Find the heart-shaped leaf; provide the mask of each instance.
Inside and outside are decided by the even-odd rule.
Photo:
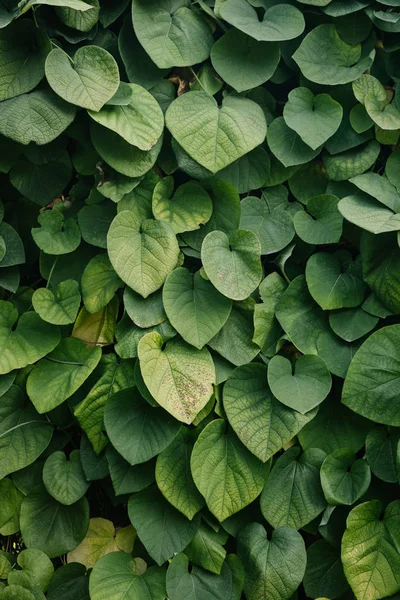
[[[255,289],[262,278],[262,268],[260,260],[261,248],[259,240],[253,232],[244,230],[238,230],[229,237],[222,231],[214,231],[209,233],[203,241],[201,255],[204,268],[208,277],[217,290],[227,297],[236,300],[245,300]]]
[[[92,569],[101,557],[112,552],[118,552],[118,547],[115,528],[112,522],[102,518],[91,518],[89,528],[85,537],[81,544],[71,552],[69,552],[67,558],[69,563],[79,563],[84,565],[88,569]]]
[[[366,451],[366,458],[373,474],[384,481],[390,483],[395,483],[399,480],[398,465],[398,450],[400,439],[400,434],[399,429],[377,425],[369,431],[365,441]]]
[[[2,499],[2,503],[0,507],[0,529],[3,536],[8,535],[12,535],[19,530],[19,517],[20,507],[24,496],[17,488],[12,480],[7,478],[5,478],[0,480],[0,491]],[[3,566],[0,561],[0,572],[2,575],[2,579],[5,574],[2,570]],[[4,568],[8,569],[7,563]]]
[[[138,351],[141,371],[145,384],[156,401],[179,421],[190,424],[207,403],[212,394],[215,381],[215,368],[211,357],[207,349],[198,350],[181,341],[172,340],[166,344],[165,349],[163,339],[157,332],[146,334],[139,342]]]
[[[371,479],[371,474],[370,469],[367,463],[364,459],[357,459],[354,453],[348,449],[340,449],[333,452],[327,456],[321,468],[321,483],[324,494],[329,504],[334,505],[340,504],[351,505],[355,503],[365,494],[369,487]]]
[[[160,288],[164,282],[168,274],[177,265],[179,250],[177,239],[170,225],[161,221],[146,220],[141,224],[131,211],[122,211],[116,216],[111,225],[107,236],[108,250],[111,263],[119,277],[130,287],[145,298]]]
[[[60,283],[57,287],[54,294],[51,290],[44,288],[40,288],[34,292],[32,299],[32,303],[35,310],[44,321],[57,325],[65,325],[75,321],[79,308],[81,300],[79,289],[79,284],[73,280],[67,280]]]
[[[223,404],[229,422],[243,444],[256,456],[262,461],[265,462],[286,445],[315,415],[315,410],[303,415],[279,402],[273,396],[267,382],[267,367],[260,364],[252,363],[235,369],[230,375],[223,388]]]
[[[268,597],[280,600],[290,597],[294,594],[303,579],[306,567],[307,557],[304,541],[298,532],[288,527],[277,528],[270,538],[263,526],[258,523],[251,523],[241,530],[238,537],[238,554],[242,561],[246,575],[244,591],[248,600],[256,600],[256,598]]]
[[[199,271],[193,276],[186,268],[177,268],[169,274],[163,287],[163,304],[169,320],[185,341],[199,349],[203,348],[221,329],[229,317],[232,305],[232,301],[218,292],[211,283],[203,278]]]
[[[264,141],[266,133],[266,124],[264,115],[261,108],[254,102],[245,98],[229,96],[224,99],[220,109],[215,99],[204,92],[193,91],[185,94],[173,101],[166,112],[166,125],[175,139],[192,158],[213,173],[222,169],[259,145]]]
[[[41,227],[32,229],[32,236],[39,248],[47,254],[58,255],[72,253],[79,245],[81,240],[81,236],[78,225],[74,219],[70,218],[65,219],[64,215],[61,211],[55,210],[42,212],[38,218]]]
[[[308,212],[300,211],[296,213],[293,220],[295,229],[298,236],[307,243],[316,245],[338,243],[342,235],[343,223],[343,219],[338,209],[338,204],[339,200],[336,196],[329,194],[323,194],[309,199],[306,206]]]
[[[270,467],[270,464],[264,464],[248,451],[231,431],[227,430],[227,423],[222,419],[217,419],[208,424],[199,436],[194,446],[191,458],[191,470],[195,484],[204,498],[210,511],[214,514],[219,521],[223,521],[249,504],[261,493]]]
[[[167,177],[162,179],[156,186],[153,193],[152,204],[152,209],[155,219],[164,221],[170,224],[175,233],[179,233],[196,230],[210,220],[213,210],[212,200],[206,190],[199,184],[195,182],[187,182],[180,186],[173,195],[174,185],[173,177]]]
[[[233,576],[227,562],[225,562],[220,575],[207,572],[196,566],[189,571],[189,558],[184,554],[179,554],[173,558],[168,568],[167,575],[167,589],[168,597],[172,600],[191,600],[197,597],[207,600],[223,600],[228,597],[237,600],[233,588]]]
[[[332,547],[326,540],[318,540],[307,549],[307,566],[304,578],[304,586],[307,596],[317,598],[328,597],[333,599],[342,595],[349,590],[349,587],[344,574],[340,556],[340,549]]]
[[[160,107],[157,102],[149,92],[140,86],[135,84],[129,84],[132,90],[132,101],[127,105],[105,105],[100,111],[96,112],[92,110],[88,111],[93,120],[105,127],[112,130],[122,137],[125,141],[141,150],[146,151],[150,150],[157,142],[161,136],[163,130],[164,120],[163,114]]]
[[[88,348],[86,344],[77,339],[69,338],[63,338],[55,350],[37,364],[30,374],[27,381],[27,392],[32,402],[40,414],[51,411],[74,393],[86,380],[95,368],[101,357],[101,348],[97,347]]]
[[[302,13],[296,8],[288,4],[282,4],[273,6],[266,11],[261,22],[256,11],[247,0],[224,0],[219,11],[222,18],[235,27],[240,30],[259,41],[281,41],[293,39],[301,35],[305,27],[305,22]]]
[[[139,41],[153,61],[160,68],[183,67],[202,62],[208,58],[213,41],[211,33],[207,24],[200,15],[190,8],[187,0],[134,0],[132,4],[132,18],[135,31]]]
[[[338,207],[341,213],[346,220],[357,225],[359,227],[374,234],[378,234],[400,230],[400,214],[395,212],[389,208],[387,208],[374,198],[361,192],[355,194],[344,198],[339,202]]]
[[[60,503],[67,506],[72,505],[83,497],[88,489],[89,485],[85,477],[81,462],[79,450],[74,450],[67,459],[66,455],[61,451],[53,452],[46,461],[43,468],[43,482],[49,494]]]
[[[165,574],[164,570],[157,566],[153,566],[148,569],[146,564],[141,558],[134,558],[122,552],[114,552],[101,558],[95,565],[90,580],[90,597],[94,600],[102,600],[106,597],[110,600],[141,600],[144,592],[147,595],[149,600],[163,600],[165,597]]]
[[[304,142],[314,150],[324,144],[338,129],[342,120],[343,114],[343,110],[340,104],[327,94],[320,94],[315,96],[308,88],[300,87],[290,92],[287,103],[284,108],[284,118],[286,123],[291,129],[295,130]]]
[[[326,398],[330,391],[332,383],[330,374],[324,362],[320,357],[312,355],[304,355],[297,359],[293,367],[290,361],[282,356],[276,355],[270,361],[268,365],[268,382],[274,395],[279,401],[302,414],[305,414],[320,404]]]
[[[62,49],[55,48],[51,51],[46,60],[46,77],[53,91],[69,103],[88,109],[99,111],[117,92],[119,84],[119,72],[117,63],[110,53],[98,46],[84,46],[77,50],[72,60]]]
[[[388,505],[382,519],[383,506],[377,499],[359,505],[352,510],[347,520],[347,528],[343,537],[341,554],[345,575],[355,595],[359,599],[368,597],[372,600],[378,600],[396,593],[400,588],[400,556],[399,552],[400,536],[399,520],[400,510],[400,501],[394,501]]]
[[[83,273],[81,282],[83,301],[86,308],[90,313],[96,313],[107,305],[111,300],[118,289],[124,285],[114,270],[107,255],[105,254],[100,254],[91,259],[87,265]]]
[[[267,138],[270,149],[276,158],[286,167],[301,165],[313,160],[320,152],[320,147],[315,150],[311,149],[306,143],[304,143],[298,133],[289,127],[286,123],[284,117],[277,117],[270,125]]]

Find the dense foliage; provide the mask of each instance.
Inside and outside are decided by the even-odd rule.
[[[0,600],[288,600],[294,596],[378,600],[400,592],[400,148],[400,0],[21,0],[0,0]]]

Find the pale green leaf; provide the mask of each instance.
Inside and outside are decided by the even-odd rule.
[[[73,280],[67,280],[60,283],[56,288],[54,293],[50,290],[46,288],[40,288],[35,291],[32,297],[32,303],[35,310],[44,321],[57,325],[65,325],[75,321],[79,308],[81,302],[81,298],[79,290],[79,284]]]

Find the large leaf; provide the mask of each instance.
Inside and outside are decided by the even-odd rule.
[[[167,448],[179,431],[179,425],[175,419],[168,418],[162,408],[154,408],[133,389],[126,389],[113,395],[106,404],[104,412],[104,421],[107,434],[112,444],[125,460],[131,465],[140,464],[146,462]]]
[[[400,325],[393,325],[384,328],[371,335],[363,344],[356,354],[348,370],[343,389],[342,402],[357,413],[376,422],[396,426],[400,426],[400,409],[398,401],[398,384],[400,373],[397,358],[397,349],[400,337]]]
[[[151,149],[156,144],[162,133],[164,122],[164,118],[160,107],[155,99],[143,88],[135,84],[128,84],[132,91],[132,98],[128,105],[115,105],[107,104],[99,111],[89,110],[90,116],[98,123],[120,135],[127,142],[137,147],[141,150],[146,151]]]
[[[26,496],[21,507],[21,531],[27,548],[36,548],[43,551],[51,558],[60,556],[74,549],[85,537],[89,524],[89,505],[85,497],[71,506],[64,506],[60,504],[45,492],[41,492]]]
[[[45,322],[34,312],[29,312],[25,313],[18,319],[18,311],[11,303],[4,301],[0,301],[0,374],[5,374],[15,369],[22,368],[37,361],[50,352],[56,347],[60,339],[60,333],[57,327],[55,327]]]
[[[301,454],[299,447],[293,447],[286,451],[275,463],[261,497],[261,507],[264,517],[274,528],[288,526],[298,529],[306,525],[315,518],[324,510],[326,503],[320,482],[320,469],[325,457],[325,453],[317,448],[310,449]]]
[[[222,419],[210,422],[201,433],[194,447],[191,458],[191,468],[194,481],[197,487],[204,498],[210,510],[221,522],[252,502],[261,493],[270,465],[265,465],[250,453],[227,427],[227,423]]]
[[[34,89],[44,76],[44,65],[46,57],[51,48],[49,40],[45,32],[37,28],[31,20],[20,20],[11,24],[7,29],[3,29],[0,34],[0,97],[1,101],[26,93]]]
[[[210,232],[203,241],[201,253],[202,262],[207,275],[216,289],[228,298],[235,300],[244,300],[254,291],[261,280],[262,274],[262,268],[260,260],[261,248],[259,240],[253,232],[244,230],[238,230],[229,237],[222,231]]]
[[[333,24],[323,24],[313,29],[304,39],[292,57],[300,68],[304,76],[311,81],[324,85],[336,85],[348,83],[357,79],[373,63],[373,58],[367,57],[361,57],[361,44],[351,45],[342,40]]]
[[[186,268],[178,268],[168,275],[163,288],[163,302],[166,313],[171,324],[180,334],[185,341],[199,349],[203,348],[221,329],[230,315],[232,304],[231,300],[219,293],[210,282],[203,278],[200,272],[195,273],[194,277]]]
[[[161,565],[175,554],[181,552],[189,543],[198,529],[200,520],[198,516],[190,521],[169,504],[155,486],[131,496],[128,506],[129,517],[147,551],[157,564]]]
[[[224,0],[219,11],[222,18],[235,27],[240,30],[259,41],[283,41],[298,37],[304,30],[305,24],[303,14],[296,8],[288,4],[273,6],[266,11],[261,22],[256,11],[247,0]]]
[[[267,366],[253,363],[235,369],[230,376],[224,386],[223,395],[223,402],[225,411],[230,424],[244,445],[256,456],[264,462],[285,446],[315,415],[315,410],[304,415],[286,406],[275,399],[270,390],[267,381]]]
[[[39,145],[47,144],[57,137],[71,124],[75,116],[75,108],[57,96],[49,90],[35,90],[29,94],[25,94],[5,101],[1,106],[0,117],[0,133],[7,137],[20,143],[26,145],[33,141]]]
[[[1,396],[0,413],[0,479],[33,463],[47,447],[53,434],[53,427],[46,419],[38,414],[34,408],[27,400],[19,387],[13,385]]]
[[[134,0],[132,6],[132,16],[135,32],[140,42],[153,61],[160,68],[183,67],[196,64],[207,59],[209,55],[213,40],[209,27],[199,14],[189,8],[189,2],[185,0]]]
[[[27,383],[27,393],[39,413],[46,413],[58,406],[73,394],[84,382],[96,367],[101,357],[101,348],[97,347],[88,348],[83,342],[72,338],[64,338],[57,347],[47,357],[42,359],[30,373]]]
[[[295,592],[303,579],[306,567],[307,557],[304,541],[299,533],[288,527],[282,527],[275,530],[270,539],[264,527],[257,523],[251,523],[241,530],[238,537],[238,553],[243,563],[246,575],[244,591],[248,600],[257,600],[261,598],[271,598],[271,600],[284,600],[291,597]]]
[[[357,599],[361,600],[365,598],[372,600],[378,600],[400,591],[400,555],[399,551],[400,539],[400,529],[399,524],[400,504],[398,500],[388,505],[383,515],[383,507],[379,501],[374,500],[355,507],[351,512],[347,520],[347,528],[343,536],[342,549],[342,560],[346,577]]]
[[[111,263],[119,277],[130,287],[145,298],[160,288],[169,272],[177,265],[179,248],[173,229],[166,222],[149,220],[140,223],[131,211],[122,211],[116,216],[111,225],[107,236],[108,250]]]
[[[147,569],[147,565],[142,559],[138,558],[133,559],[127,554],[119,552],[114,552],[101,558],[94,567],[90,580],[90,597],[94,600],[140,600],[147,596],[148,600],[164,600],[165,596],[165,576],[164,572],[161,568],[154,566]]]
[[[266,124],[264,115],[261,108],[254,102],[245,98],[229,96],[225,98],[220,109],[215,99],[204,92],[193,91],[183,95],[172,102],[166,113],[166,125],[176,140],[192,158],[213,173],[222,169],[259,145],[264,141],[266,133]]]
[[[190,424],[207,403],[212,394],[215,381],[215,368],[211,357],[207,349],[198,350],[181,341],[170,340],[165,347],[162,336],[155,332],[146,335],[139,341],[138,352],[141,371],[145,384],[156,401],[179,421]]]
[[[77,50],[72,60],[62,49],[55,48],[51,51],[46,60],[46,77],[51,87],[56,94],[71,104],[96,111],[100,110],[113,96],[117,92],[119,84],[119,73],[118,66],[112,55],[102,48],[95,46],[86,46]]]

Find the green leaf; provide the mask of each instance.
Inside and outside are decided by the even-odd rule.
[[[290,361],[282,356],[277,355],[272,358],[268,365],[268,382],[274,396],[285,405],[304,415],[317,406],[326,398],[330,391],[332,383],[330,374],[323,360],[319,357],[310,354],[299,357],[293,365]]]
[[[167,320],[156,326],[147,329],[143,329],[132,323],[129,317],[125,314],[122,319],[118,324],[116,328],[116,339],[118,343],[115,348],[118,355],[122,358],[136,358],[138,355],[138,345],[140,341],[146,334],[155,332],[162,336],[164,343],[176,336],[176,331]]]
[[[40,5],[45,5],[59,7],[68,7],[80,11],[86,11],[91,8],[90,3],[85,2],[82,0],[29,0],[25,5],[24,3],[22,14],[26,11],[33,6]]]
[[[101,376],[80,404],[74,409],[74,413],[78,420],[81,427],[85,432],[89,439],[96,453],[100,453],[104,449],[107,444],[108,440],[104,433],[104,409],[111,396],[121,390],[126,389],[134,385],[134,381],[133,366],[127,361],[117,362],[117,357],[113,354],[108,354],[103,357],[99,364],[102,369]]]
[[[344,84],[354,81],[364,73],[371,65],[374,57],[362,57],[361,44],[351,45],[342,40],[333,24],[324,24],[316,27],[305,37],[299,47],[293,55],[293,59],[297,64],[306,78],[313,82],[328,86]]]
[[[153,193],[152,204],[152,210],[156,220],[162,220],[170,224],[175,233],[180,233],[195,230],[209,221],[213,211],[213,207],[211,199],[206,190],[199,184],[195,182],[187,182],[180,186],[173,195],[174,185],[173,177],[168,177],[161,180],[156,186]]]
[[[186,268],[177,268],[169,274],[163,288],[163,304],[169,320],[174,328],[178,331],[185,341],[201,350],[221,329],[226,322],[231,312],[232,302],[216,290],[211,283],[203,278],[200,272],[195,273],[194,277]]]
[[[366,458],[373,474],[384,481],[390,483],[397,483],[399,478],[398,475],[398,462],[397,455],[400,438],[400,432],[394,428],[377,425],[369,431],[365,442],[366,450]]]
[[[118,552],[118,547],[116,539],[117,536],[114,525],[112,522],[102,518],[94,518],[90,520],[89,528],[85,537],[81,544],[71,552],[68,553],[67,559],[69,563],[79,563],[85,565],[86,569],[91,569],[102,556],[111,552]]]
[[[331,310],[345,308],[357,307],[363,302],[366,289],[362,277],[360,264],[356,261],[353,262],[350,253],[346,251],[339,251],[333,254],[330,254],[322,252],[315,254],[308,260],[306,268],[306,278],[308,287],[311,294],[315,301],[325,310]]]
[[[200,517],[195,517],[191,522],[168,503],[154,485],[148,489],[131,496],[128,505],[128,511],[129,517],[147,551],[160,567],[164,562],[175,554],[180,552],[189,544],[199,527]]]
[[[340,557],[340,552],[324,540],[318,540],[307,549],[307,566],[303,583],[307,597],[316,598],[321,598],[325,597],[333,600],[348,591],[349,587],[343,572],[343,568]]]
[[[315,96],[307,87],[300,87],[290,92],[284,108],[284,118],[287,125],[292,129],[296,131],[303,141],[314,150],[325,143],[338,129],[343,117],[343,110],[340,104],[327,94],[319,94]]]
[[[13,535],[19,531],[19,517],[20,507],[24,496],[16,487],[14,483],[11,479],[5,478],[0,480],[0,490],[2,501],[0,509],[0,530],[2,535]],[[3,573],[1,573],[1,579],[3,579]]]
[[[243,313],[238,310],[233,308],[227,321],[218,334],[209,342],[209,346],[227,360],[237,366],[241,366],[250,362],[259,354],[260,350],[259,346],[253,342],[254,332],[254,326],[251,312]]]
[[[45,492],[40,492],[25,497],[21,507],[21,530],[25,545],[29,548],[35,548],[44,552],[51,558],[58,557],[74,549],[85,537],[89,524],[89,506],[87,501],[84,497],[78,502],[70,506],[60,504]]]
[[[395,238],[390,234],[384,234],[377,236],[370,234],[363,234],[361,241],[361,252],[363,268],[363,275],[366,282],[377,298],[382,303],[393,312],[398,313],[400,309],[399,280],[400,252],[398,244]]]
[[[161,136],[155,145],[149,150],[142,150],[126,141],[119,134],[96,123],[91,124],[91,138],[94,146],[99,155],[114,169],[120,173],[128,177],[140,177],[146,174],[154,165],[160,152],[163,140]]]
[[[114,491],[116,496],[121,495],[129,494],[141,491],[146,488],[154,482],[155,478],[154,472],[155,462],[151,461],[137,465],[132,466],[109,444],[107,447],[106,455]]]
[[[174,340],[168,342],[164,348],[163,338],[157,332],[146,334],[139,342],[138,351],[141,371],[145,384],[156,401],[179,421],[190,424],[207,403],[212,395],[215,378],[215,368],[211,357],[207,349],[197,350],[183,342]]]
[[[0,267],[3,268],[25,263],[25,253],[23,243],[20,237],[13,227],[4,222],[0,222],[0,235],[3,241],[3,251],[4,253],[0,261]]]
[[[7,29],[3,29],[0,34],[0,59],[1,65],[0,76],[1,80],[0,89],[0,101],[24,94],[34,89],[44,76],[44,65],[46,57],[51,48],[49,40],[45,32],[37,28],[32,21],[23,19],[13,22]]]
[[[224,0],[219,11],[222,18],[233,26],[259,41],[283,41],[292,39],[297,37],[303,33],[305,26],[304,18],[301,12],[296,8],[288,4],[273,6],[266,11],[261,22],[256,11],[246,0]]]
[[[57,96],[49,90],[35,90],[29,94],[25,94],[8,100],[2,103],[0,115],[0,134],[25,145],[34,142],[42,146],[52,141],[62,133],[72,122],[75,116],[75,108]]]
[[[160,288],[164,282],[168,273],[174,269],[178,262],[179,248],[176,237],[170,225],[160,221],[146,220],[142,223],[129,211],[122,211],[114,219],[109,230],[107,239],[109,256],[111,263],[119,277],[130,287],[145,298]]]
[[[140,558],[132,558],[127,554],[119,552],[114,552],[101,558],[95,565],[90,578],[90,597],[94,600],[140,600],[146,596],[150,600],[164,600],[165,596],[165,573],[163,569],[153,566],[148,569],[146,563]]]
[[[146,298],[144,298],[126,286],[124,293],[124,304],[126,312],[130,318],[138,327],[145,328],[156,326],[166,321],[166,314],[164,309],[161,290],[154,293]]]
[[[323,155],[323,164],[329,178],[334,181],[343,181],[362,174],[373,166],[381,151],[381,147],[376,140],[370,140],[367,144],[345,152],[341,154],[332,155],[326,154]]]
[[[220,575],[208,572],[198,567],[189,568],[189,560],[185,554],[180,554],[173,558],[168,568],[167,575],[167,589],[168,597],[174,600],[194,600],[197,598],[202,598],[202,600],[223,600],[228,597],[237,600],[234,594],[233,579],[233,574],[227,563],[224,564]]]
[[[154,63],[160,68],[183,67],[202,62],[208,58],[213,41],[212,35],[209,27],[199,14],[190,9],[188,0],[134,0],[132,6],[132,16],[135,32],[140,42]]]
[[[376,326],[379,321],[379,318],[369,314],[360,307],[334,312],[329,315],[329,324],[336,335],[348,342],[352,342],[362,337],[371,331]]]
[[[102,204],[96,205],[86,206],[81,209],[78,214],[78,222],[82,237],[88,244],[105,249],[107,248],[107,235],[109,227],[116,214],[116,208],[114,202],[103,202]]]
[[[64,214],[58,210],[44,211],[39,215],[38,220],[40,227],[32,229],[32,237],[39,248],[47,254],[56,255],[68,254],[76,250],[79,245],[81,240],[81,236],[78,225],[74,219],[70,218],[65,219]]]
[[[251,231],[256,234],[260,242],[262,255],[278,252],[287,246],[292,240],[295,234],[292,219],[288,211],[284,210],[284,206],[274,206],[269,197],[269,190],[264,190],[261,199],[254,196],[248,196],[241,201],[241,210],[240,229]]]
[[[270,162],[269,155],[262,147],[258,147],[253,150],[225,168],[218,173],[218,177],[231,184],[237,189],[239,193],[245,193],[263,186],[270,174]]]
[[[262,268],[260,260],[261,249],[259,240],[253,232],[244,230],[238,230],[228,237],[223,231],[210,232],[203,241],[201,254],[203,265],[207,275],[216,289],[225,296],[234,300],[244,300],[253,292],[261,281],[262,273]]]
[[[14,385],[1,397],[0,420],[0,479],[9,474],[24,468],[34,462],[47,447],[52,437],[53,427],[45,418],[40,416],[29,402],[27,402],[23,393],[19,387]]]
[[[367,463],[364,459],[357,459],[354,453],[348,449],[339,449],[328,455],[324,461],[321,468],[321,483],[325,497],[329,504],[334,505],[340,504],[351,505],[357,502],[368,490],[371,480],[371,474],[370,469]]]
[[[269,468],[269,464],[265,465],[250,453],[227,427],[227,423],[222,419],[217,419],[208,424],[198,437],[191,456],[191,468],[194,481],[197,487],[204,498],[210,511],[221,521],[236,513],[256,499],[262,491]]]
[[[223,387],[223,405],[229,422],[243,444],[264,463],[283,447],[315,416],[316,411],[311,411],[304,415],[280,403],[272,394],[267,382],[267,366],[253,363],[235,369],[232,373]]]
[[[31,372],[27,381],[27,392],[32,402],[40,414],[48,412],[58,406],[73,394],[85,381],[96,367],[101,357],[101,348],[97,347],[88,348],[84,343],[79,340],[71,338],[63,338],[57,348],[38,363]]]
[[[400,230],[400,215],[385,207],[376,199],[364,193],[359,192],[354,195],[348,196],[339,201],[338,207],[344,218],[359,227],[374,234],[378,234]]]
[[[293,447],[286,451],[276,462],[268,478],[268,482],[261,496],[261,510],[267,521],[275,528],[288,526],[297,529],[304,527],[319,515],[326,508],[326,503],[320,482],[320,469],[326,454],[318,448],[312,448],[301,454],[300,447]]]
[[[117,63],[109,52],[98,46],[85,46],[77,50],[72,60],[62,49],[55,48],[51,51],[46,60],[46,77],[50,86],[56,94],[71,104],[96,111],[100,110],[113,96],[117,92],[119,84],[119,72]]]
[[[51,290],[44,288],[40,288],[35,291],[32,297],[32,303],[35,310],[44,321],[57,325],[65,325],[75,321],[79,308],[81,302],[81,298],[79,290],[79,284],[73,280],[67,280],[60,283],[57,287],[54,294]]]
[[[26,588],[37,590],[46,591],[52,578],[54,571],[53,564],[47,555],[39,550],[31,549],[25,549],[18,555],[17,562],[21,570],[14,570],[9,574],[8,581],[9,585],[20,585]]]
[[[107,255],[98,255],[91,259],[84,270],[81,283],[83,301],[86,308],[90,313],[96,313],[107,305],[111,300],[118,289],[124,285],[114,270]]]
[[[343,536],[342,549],[342,559],[345,575],[357,599],[367,598],[375,600],[394,594],[400,590],[400,562],[399,545],[400,541],[399,520],[400,504],[398,500],[389,504],[386,509],[382,519],[383,507],[379,501],[375,500],[356,506],[351,512],[347,520],[347,528]]]
[[[111,345],[114,341],[116,326],[116,321],[118,316],[119,304],[119,300],[116,295],[108,305],[98,312],[93,314],[89,313],[85,307],[81,309],[76,320],[71,336],[85,343],[88,347],[99,346],[104,346]]]
[[[266,133],[266,123],[262,109],[253,101],[240,97],[229,96],[224,99],[220,109],[215,99],[204,92],[192,91],[179,97],[171,103],[166,114],[166,125],[175,139],[190,156],[208,170],[215,173],[249,152],[264,141]]]
[[[190,431],[182,428],[172,442],[163,452],[158,455],[155,472],[157,485],[162,494],[172,505],[189,519],[192,520],[195,515],[204,505],[204,500],[195,485],[191,474],[190,465],[190,458],[194,441]]]
[[[263,526],[258,523],[251,523],[241,530],[238,537],[238,554],[242,561],[246,575],[244,591],[248,600],[255,600],[261,598],[271,598],[271,600],[282,600],[292,597],[303,579],[306,567],[307,557],[304,541],[298,532],[288,527],[281,527],[275,530],[270,538]]]
[[[89,32],[96,24],[99,17],[100,9],[99,0],[89,0],[84,4],[89,4],[92,8],[83,11],[81,5],[78,7],[70,5],[70,0],[66,2],[63,0],[56,0],[57,4],[56,13],[64,24],[73,29],[76,29],[83,32]],[[55,0],[50,0],[53,4]]]
[[[399,342],[400,330],[400,325],[393,325],[381,329],[370,336],[363,344],[356,354],[348,370],[343,389],[342,402],[357,413],[378,423],[396,426],[400,426],[400,414],[398,403],[397,383],[400,375],[396,357],[396,349]]]
[[[352,178],[351,181],[357,188],[373,197],[381,203],[392,210],[394,212],[400,212],[400,197],[394,185],[386,177],[370,172]]]
[[[222,544],[225,544],[228,536],[224,531],[215,531],[210,527],[201,524],[193,539],[184,551],[186,555],[192,563],[204,569],[213,573],[220,574],[226,558],[226,551]]]
[[[36,600],[34,595],[30,591],[23,587],[18,585],[10,585],[12,586],[7,586],[2,594],[2,600]]]
[[[104,412],[104,421],[107,434],[113,446],[130,465],[145,463],[168,447],[179,431],[179,425],[176,420],[167,416],[161,408],[154,408],[133,389],[126,389],[113,395],[106,404]]]
[[[232,28],[221,37],[214,45],[211,51],[211,59],[213,67],[222,78],[238,92],[242,92],[256,87],[268,81],[273,75],[278,65],[280,58],[279,43],[260,42],[236,29]]]
[[[86,480],[81,463],[80,454],[80,450],[74,450],[67,459],[66,455],[61,451],[55,452],[49,456],[44,465],[43,470],[43,481],[47,491],[55,500],[64,505],[69,506],[80,500],[85,494],[88,489],[89,484]]]
[[[286,167],[301,165],[309,162],[315,158],[319,153],[321,148],[313,150],[306,144],[296,132],[287,125],[283,117],[278,117],[270,125],[268,131],[267,139],[270,150],[279,161]]]
[[[339,198],[331,194],[323,194],[318,196],[309,198],[306,204],[307,211],[298,211],[295,215],[293,220],[295,229],[298,236],[307,243],[316,245],[338,243],[342,235],[343,223],[343,219],[338,209]]]
[[[143,151],[148,151],[155,145],[161,136],[163,130],[164,120],[163,114],[157,102],[150,93],[140,86],[135,84],[129,84],[132,91],[132,101],[127,105],[113,105],[107,104],[98,112],[91,110],[87,111],[94,121],[118,134],[127,142]]]
[[[288,335],[295,346],[304,354],[318,354],[317,347],[317,341],[322,332],[326,331],[326,322],[324,313],[313,301],[308,289],[305,277],[301,275],[294,279],[281,297],[276,307],[276,317],[282,327]]]
[[[30,312],[25,313],[18,319],[18,312],[16,308],[9,302],[4,301],[0,301],[0,346],[1,350],[0,361],[0,374],[5,374],[11,372],[12,370],[22,368],[35,362],[50,352],[56,347],[60,340],[60,334],[58,328],[45,323],[36,313]],[[15,328],[17,320],[19,321]]]

